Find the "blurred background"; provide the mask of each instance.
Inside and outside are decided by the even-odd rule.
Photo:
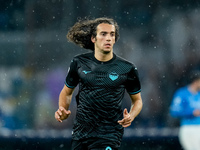
[[[134,63],[138,69],[142,86],[142,96],[144,104],[142,111],[129,128],[126,129],[121,149],[147,149],[156,149],[160,150],[165,149],[181,149],[177,137],[179,121],[173,118],[169,114],[169,106],[171,102],[173,94],[176,89],[187,84],[187,74],[193,69],[200,69],[200,2],[196,0],[120,0],[113,1],[109,0],[20,0],[1,0],[0,3],[0,140],[0,149],[68,149],[70,144],[72,126],[75,115],[76,105],[74,98],[70,107],[72,114],[69,119],[61,124],[54,119],[54,113],[58,107],[58,96],[64,84],[65,79],[70,62],[74,55],[87,52],[87,51],[67,41],[66,36],[69,29],[78,19],[88,17],[92,18],[101,17],[110,17],[116,20],[120,27],[120,38],[114,48],[115,53]],[[130,100],[126,93],[122,106],[129,108],[130,104]]]

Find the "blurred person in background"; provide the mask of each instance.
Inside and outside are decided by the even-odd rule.
[[[67,35],[68,40],[78,45],[83,48],[92,50],[92,52],[87,53],[76,56],[72,60],[64,86],[60,93],[59,100],[59,108],[55,113],[56,120],[60,122],[68,118],[71,113],[69,106],[71,102],[73,92],[76,86],[79,84],[79,91],[77,97],[76,95],[77,107],[76,118],[74,123],[72,137],[72,149],[75,150],[91,149],[96,150],[115,150],[119,149],[124,131],[124,127],[130,126],[135,117],[139,114],[142,108],[141,88],[137,68],[131,63],[119,57],[113,53],[113,47],[119,36],[119,28],[117,24],[113,19],[107,18],[98,18],[93,20],[87,20],[78,21],[69,31]],[[130,96],[131,101],[132,101],[129,113],[126,108],[122,111],[122,100],[124,96],[125,90],[126,89]]]
[[[170,110],[170,112],[173,117],[177,117],[181,120],[180,123],[179,139],[182,146],[185,150],[200,150],[200,72],[199,70],[197,71],[193,71],[189,74],[189,78],[190,82],[187,86],[183,87],[182,87],[175,92],[171,105]]]

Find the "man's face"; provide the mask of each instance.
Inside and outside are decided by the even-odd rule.
[[[114,25],[102,23],[97,26],[97,33],[96,37],[92,37],[91,39],[92,41],[95,45],[95,51],[97,50],[102,52],[104,53],[108,53],[112,52],[114,43],[115,43],[115,27]]]

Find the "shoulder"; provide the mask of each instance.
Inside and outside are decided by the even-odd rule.
[[[94,52],[89,52],[87,53],[79,54],[75,56],[74,56],[73,60],[76,61],[84,59],[90,59],[92,57],[93,53]]]
[[[116,62],[119,63],[119,64],[125,66],[123,67],[127,67],[131,69],[137,69],[136,65],[133,63],[121,57],[116,55]]]
[[[180,95],[184,94],[188,92],[188,90],[187,86],[183,87],[180,87],[180,88],[176,90],[175,95]]]

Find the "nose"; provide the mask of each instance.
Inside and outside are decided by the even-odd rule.
[[[111,41],[111,35],[108,34],[106,37],[107,42],[108,41]]]

